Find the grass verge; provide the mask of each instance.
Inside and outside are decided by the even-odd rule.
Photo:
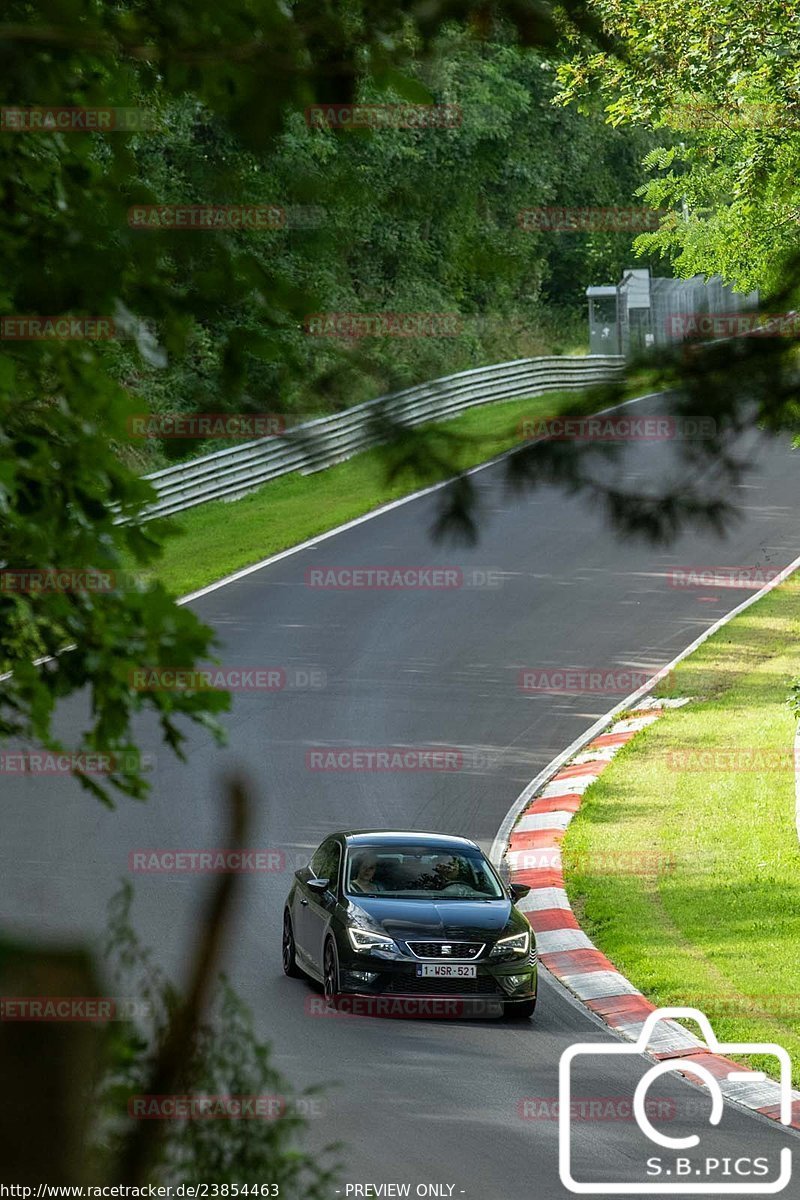
[[[617,967],[656,1005],[691,1005],[705,1011],[721,1041],[774,1041],[784,1046],[794,1060],[794,1086],[800,1085],[800,847],[796,830],[792,748],[796,723],[785,703],[790,680],[800,673],[800,580],[795,576],[725,626],[678,667],[661,695],[698,697],[690,706],[669,712],[621,751],[586,795],[563,843],[568,896],[585,931]],[[775,1075],[775,1059],[765,1058],[760,1067]],[[602,865],[617,863],[617,874],[602,870]]]
[[[213,502],[181,514],[170,523],[177,533],[166,541],[165,551],[154,572],[175,596],[189,593],[246,566],[328,530],[404,495],[450,476],[454,465],[460,471],[485,461],[519,443],[518,423],[524,418],[556,414],[575,401],[580,392],[566,391],[476,407],[442,424],[424,426],[427,435],[439,436],[446,452],[441,463],[432,463],[424,470],[402,473],[392,480],[388,478],[386,452],[379,449],[363,452],[346,462],[312,475],[293,474],[278,478],[252,494],[234,502]],[[642,374],[632,379],[626,389],[626,397],[646,392],[647,377]]]

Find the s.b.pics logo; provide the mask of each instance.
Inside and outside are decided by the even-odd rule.
[[[774,1149],[770,1139],[762,1139],[758,1147],[743,1142],[741,1133],[726,1127],[726,1099],[760,1109],[775,1107],[782,1126],[792,1123],[791,1061],[786,1050],[774,1043],[719,1043],[705,1014],[694,1008],[663,1008],[649,1013],[635,1042],[583,1043],[572,1045],[561,1056],[559,1072],[559,1166],[561,1182],[572,1193],[588,1195],[743,1195],[751,1197],[782,1192],[792,1179],[792,1151],[787,1145]],[[604,1167],[595,1141],[580,1137],[587,1127],[574,1119],[573,1089],[600,1075],[604,1079],[613,1068],[614,1078],[630,1087],[633,1118],[625,1148],[626,1178],[615,1177],[611,1158]],[[648,1094],[656,1080],[662,1088],[671,1081],[675,1108],[668,1131],[654,1125]],[[775,1060],[775,1082],[762,1071],[746,1069],[722,1055]],[[693,1020],[701,1029],[703,1042],[678,1024],[674,1018]],[[669,1082],[671,1072],[680,1072],[704,1087],[699,1092],[676,1078]],[[648,1067],[647,1056],[659,1060]]]

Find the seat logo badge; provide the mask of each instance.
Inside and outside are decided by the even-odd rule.
[[[441,949],[442,951],[442,955],[452,955],[452,946],[447,944],[443,944]]]

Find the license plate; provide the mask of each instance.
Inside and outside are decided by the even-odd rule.
[[[452,978],[476,978],[478,969],[475,965],[441,964],[421,964],[416,966],[417,977]]]

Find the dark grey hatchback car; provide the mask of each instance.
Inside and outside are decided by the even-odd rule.
[[[468,839],[420,832],[346,831],[330,835],[315,852],[308,866],[297,871],[284,909],[282,949],[283,969],[288,976],[306,974],[323,985],[329,1005],[342,1008],[345,997],[449,998],[457,1002],[492,1002],[491,1009],[507,1016],[531,1017],[537,997],[537,956],[534,934],[526,918],[514,905],[530,890],[522,885],[505,885],[478,846]],[[373,1004],[372,1012],[386,1011]]]

